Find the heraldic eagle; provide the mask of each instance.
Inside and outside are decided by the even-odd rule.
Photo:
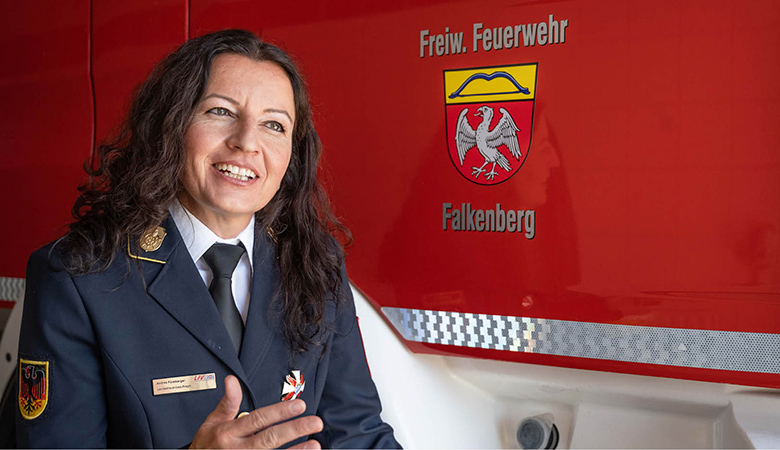
[[[458,117],[455,139],[461,166],[462,166],[467,152],[472,148],[476,146],[485,161],[481,167],[473,167],[472,175],[476,178],[486,170],[485,166],[489,163],[493,164],[491,171],[485,174],[486,179],[491,180],[498,174],[494,169],[497,164],[508,173],[511,169],[508,159],[496,148],[502,144],[506,146],[518,161],[522,156],[517,135],[520,130],[507,110],[500,107],[502,116],[493,130],[489,130],[490,124],[493,117],[493,108],[486,106],[481,106],[474,115],[483,117],[482,121],[475,130],[471,128],[466,117],[468,108],[463,109]]]

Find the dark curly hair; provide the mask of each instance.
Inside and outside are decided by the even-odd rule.
[[[256,214],[256,226],[272,231],[281,275],[281,310],[284,335],[291,349],[296,352],[307,350],[320,330],[327,301],[341,298],[341,267],[343,256],[333,236],[351,240],[349,232],[332,213],[327,196],[317,178],[317,170],[322,146],[314,127],[305,84],[293,61],[283,50],[244,30],[224,30],[189,40],[159,63],[145,82],[137,89],[130,109],[116,138],[98,148],[96,164],[84,164],[90,180],[79,188],[80,194],[72,210],[74,220],[66,234],[57,244],[67,256],[66,267],[71,274],[78,275],[106,270],[112,263],[116,252],[127,244],[128,236],[139,236],[146,230],[161,223],[168,215],[168,207],[183,189],[181,178],[184,162],[184,135],[196,106],[205,91],[212,62],[217,55],[228,53],[245,56],[253,60],[274,62],[287,73],[294,93],[295,113],[291,159],[278,191],[269,203]],[[138,239],[131,239],[130,245],[138,246]]]

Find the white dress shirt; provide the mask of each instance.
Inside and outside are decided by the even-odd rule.
[[[239,261],[232,275],[232,291],[235,303],[245,325],[250,301],[252,274],[253,269],[251,256],[253,251],[255,218],[252,217],[247,227],[234,239],[223,239],[218,236],[177,201],[169,207],[169,211],[181,235],[185,245],[197,268],[205,284],[209,286],[213,277],[212,271],[202,257],[205,252],[215,243],[223,243],[236,245],[242,243],[246,251]]]

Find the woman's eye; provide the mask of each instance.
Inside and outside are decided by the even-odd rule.
[[[273,130],[278,132],[283,133],[285,130],[284,126],[278,122],[272,121],[266,124],[267,127]]]
[[[219,116],[230,116],[231,114],[230,110],[227,109],[223,107],[216,107],[208,110],[207,113],[213,114]]]

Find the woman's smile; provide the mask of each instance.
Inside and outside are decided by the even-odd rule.
[[[246,182],[254,180],[257,176],[252,169],[228,163],[217,163],[212,165],[218,171],[225,176],[233,180]]]

